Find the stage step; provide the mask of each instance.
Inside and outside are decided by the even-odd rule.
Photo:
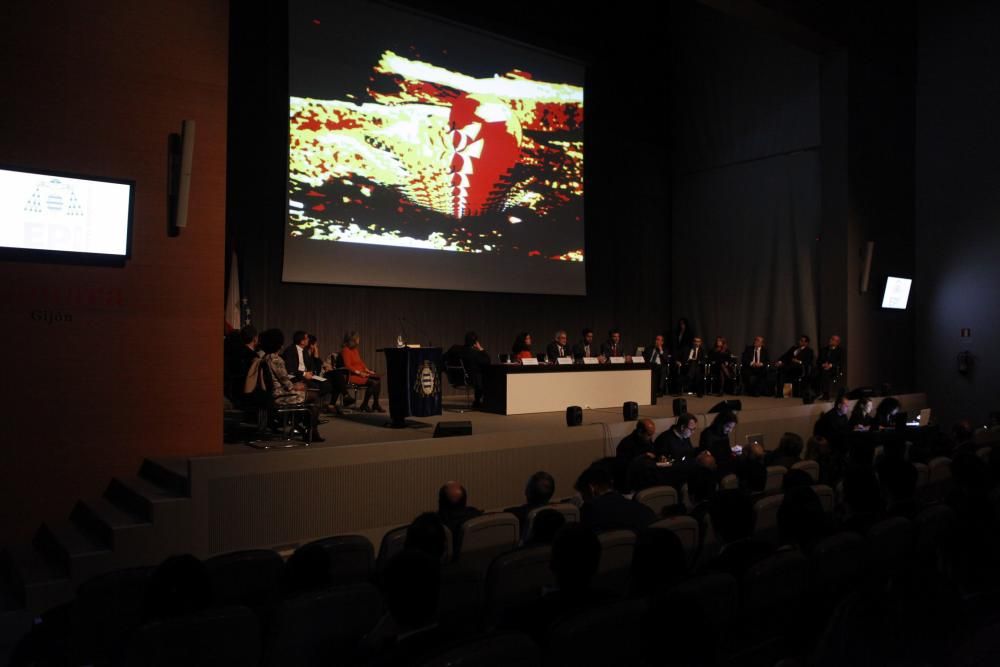
[[[139,476],[179,496],[188,496],[190,492],[190,482],[187,458],[145,458],[140,468]]]
[[[74,584],[79,584],[94,576],[115,568],[117,564],[109,544],[85,527],[72,520],[58,522],[45,522],[36,534],[33,543],[36,549],[67,572]]]
[[[117,562],[132,564],[146,564],[154,558],[155,549],[151,548],[154,541],[154,527],[152,523],[120,506],[105,497],[77,501],[70,518],[101,538],[115,553]]]
[[[6,548],[3,555],[3,570],[10,594],[16,604],[35,613],[39,613],[70,600],[75,592],[75,586],[69,575],[68,569],[31,545],[17,545]]]
[[[113,478],[105,493],[107,499],[127,512],[137,517],[155,522],[161,515],[168,513],[177,505],[181,503],[189,503],[189,499],[145,478],[137,477],[117,477]]]

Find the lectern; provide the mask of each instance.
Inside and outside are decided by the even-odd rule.
[[[387,390],[392,428],[401,428],[405,426],[405,420],[407,416],[426,417],[441,414],[441,372],[442,349],[438,347],[404,347],[400,348],[383,348],[387,364]]]

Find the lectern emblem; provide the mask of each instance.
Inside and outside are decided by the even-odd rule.
[[[440,391],[440,379],[438,374],[430,361],[425,360],[418,369],[416,378],[413,388],[414,393],[423,398],[428,398],[437,395]]]

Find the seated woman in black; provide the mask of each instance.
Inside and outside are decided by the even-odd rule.
[[[710,426],[703,431],[700,438],[700,447],[702,451],[708,451],[712,453],[718,467],[720,477],[730,473],[735,461],[735,456],[731,450],[730,436],[738,421],[736,414],[727,410],[718,413]]]
[[[863,397],[858,399],[853,409],[849,419],[849,426],[852,431],[867,431],[871,429],[874,423],[873,410],[873,400],[869,397]]]

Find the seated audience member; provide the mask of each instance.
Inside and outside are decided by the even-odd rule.
[[[890,396],[882,399],[876,410],[874,427],[878,429],[886,429],[895,427],[895,420],[902,408],[901,403],[894,397]]]
[[[695,519],[699,526],[699,542],[697,556],[701,554],[707,532],[707,523],[706,519],[709,515],[711,504],[718,490],[717,475],[707,467],[697,466],[690,471],[687,480],[688,500],[689,504],[687,515]]]
[[[283,567],[281,580],[283,597],[290,598],[305,593],[330,587],[333,583],[331,571],[331,559],[325,548],[315,543],[306,545],[298,549],[288,558]]]
[[[482,510],[467,504],[467,491],[458,481],[449,481],[439,489],[438,500],[438,515],[444,524],[452,532],[453,540],[453,557],[457,558],[460,553],[462,533],[461,528],[463,523],[469,519],[483,514]]]
[[[776,379],[776,397],[781,398],[784,384],[788,382],[795,382],[802,378],[809,377],[812,369],[814,358],[813,350],[809,347],[810,338],[804,334],[799,337],[798,343],[790,348],[774,365],[777,372]]]
[[[951,430],[952,446],[952,458],[957,458],[961,453],[968,452],[974,454],[979,447],[974,438],[974,431],[970,419],[961,419],[956,421]]]
[[[704,394],[704,365],[708,360],[707,352],[703,346],[703,341],[701,337],[695,335],[689,348],[680,349],[674,359],[679,381],[681,393],[691,393],[692,386],[699,397]]]
[[[657,334],[655,337],[653,345],[644,352],[645,361],[651,365],[653,376],[653,383],[657,397],[664,396],[667,391],[670,378],[670,369],[671,357],[665,343],[664,335]]]
[[[839,335],[833,335],[829,338],[828,345],[820,350],[817,363],[818,369],[818,383],[822,400],[830,400],[831,390],[835,382],[840,379],[844,365],[843,351]]]
[[[862,397],[856,401],[855,405],[851,412],[848,423],[850,431],[868,431],[876,424],[873,415],[873,400],[869,397]]]
[[[654,451],[657,456],[676,461],[680,461],[684,458],[693,454],[695,449],[691,439],[697,429],[698,422],[696,417],[689,413],[684,413],[678,417],[673,427],[658,436],[654,442]]]
[[[649,527],[637,533],[630,570],[631,589],[630,595],[634,597],[659,597],[687,576],[687,556],[679,537],[672,531],[666,528],[657,528]]]
[[[380,404],[380,393],[381,385],[379,376],[365,365],[359,354],[360,335],[355,330],[345,333],[341,355],[341,359],[344,367],[350,371],[349,381],[353,384],[365,387],[365,394],[360,409],[364,412],[375,412],[384,413],[385,409]]]
[[[472,407],[477,409],[482,407],[482,403],[484,391],[484,369],[490,365],[490,357],[481,344],[477,332],[470,331],[465,334],[464,345],[456,346],[449,350],[449,363],[460,362],[468,376],[474,392],[474,399]]]
[[[558,358],[572,358],[572,353],[568,345],[568,337],[566,331],[560,330],[554,333],[553,341],[548,344],[546,348],[546,355],[549,362],[555,363]]]
[[[870,467],[853,466],[846,471],[843,481],[843,501],[846,512],[841,528],[859,533],[864,535],[872,525],[885,518],[884,505],[878,479]]]
[[[566,523],[566,518],[561,512],[551,509],[543,509],[536,514],[530,530],[526,534],[524,541],[524,547],[537,546],[551,544],[556,534]]]
[[[808,555],[816,543],[829,533],[828,518],[818,496],[810,486],[801,486],[786,490],[776,516],[780,544],[797,547],[803,553]]]
[[[646,455],[653,458],[653,437],[655,433],[655,423],[650,419],[644,418],[637,421],[634,431],[621,440],[616,448],[616,458],[625,466],[636,457]]]
[[[787,432],[781,436],[777,449],[769,453],[765,458],[767,465],[776,466],[782,466],[789,469],[796,463],[802,460],[801,458],[804,446],[802,438],[797,433]]]
[[[527,515],[532,510],[549,504],[555,490],[555,481],[552,475],[544,471],[538,471],[531,476],[525,486],[524,495],[526,501],[523,505],[506,508],[504,511],[512,514],[518,518],[520,525],[522,540],[525,536],[527,531]]]
[[[142,614],[143,622],[186,616],[209,608],[212,602],[212,584],[206,567],[202,561],[190,554],[170,556],[157,566],[151,575],[144,594]]]
[[[733,361],[734,357],[729,348],[727,339],[722,336],[717,336],[713,347],[708,354],[708,361],[714,365],[713,375],[716,386],[716,396],[722,396],[728,388],[732,387],[735,370]]]
[[[407,549],[397,555],[388,563],[384,575],[383,595],[389,617],[366,638],[367,648],[375,654],[366,658],[363,663],[380,666],[420,665],[449,639],[441,630],[436,621],[440,592],[440,564],[426,554],[419,551]]]
[[[581,522],[595,532],[619,529],[640,530],[656,519],[655,515],[649,507],[626,498],[614,490],[612,474],[604,464],[594,464],[585,472],[582,482],[587,486],[587,497],[581,509]]]
[[[848,418],[849,410],[849,402],[846,396],[840,396],[831,409],[822,415],[815,425],[813,434],[825,438],[829,443],[832,451],[839,453],[845,452],[847,448],[847,438],[850,431]]]
[[[243,402],[245,381],[252,363],[257,357],[258,335],[257,331],[252,325],[247,325],[237,332],[232,332],[231,339],[227,337],[227,343],[225,364],[226,370],[226,385],[227,395],[238,407]]]
[[[306,387],[302,382],[293,382],[287,373],[283,359],[278,353],[282,346],[284,341],[283,333],[277,329],[269,329],[260,334],[260,346],[265,355],[263,359],[267,366],[271,376],[272,387],[270,388],[273,402],[278,405],[293,405],[307,402]],[[312,442],[323,442],[318,431],[318,407],[314,402],[309,402],[312,434]]]
[[[739,581],[751,566],[770,555],[773,551],[772,547],[765,542],[753,539],[754,517],[753,503],[749,495],[740,490],[731,489],[717,491],[709,512],[714,530],[720,545],[719,554],[706,565],[707,569],[729,573]]]
[[[918,473],[914,465],[900,457],[886,460],[878,466],[879,481],[882,488],[886,507],[886,513],[890,516],[900,516],[911,519],[916,516],[918,509],[915,496],[918,478]]]
[[[786,492],[792,489],[804,487],[812,487],[814,481],[811,475],[806,471],[799,469],[789,469],[785,474],[782,481],[782,492]]]
[[[832,451],[828,440],[821,436],[813,435],[808,440],[806,445],[805,460],[816,461],[819,465],[819,483],[833,487],[841,479],[844,466],[843,452],[836,454]]]
[[[440,563],[444,560],[447,546],[447,538],[443,521],[438,514],[431,512],[425,512],[416,517],[407,528],[405,538],[404,547],[424,553]]]
[[[740,488],[750,495],[754,501],[764,493],[768,476],[764,450],[760,443],[755,442],[744,448],[737,465],[737,472]]]
[[[764,345],[765,339],[761,336],[756,336],[752,345],[746,347],[741,357],[744,379],[749,395],[756,397],[767,391],[766,386],[768,369],[770,361],[767,349]]]
[[[517,359],[534,358],[531,348],[532,344],[532,338],[530,332],[520,332],[515,339],[512,348],[512,359]]]
[[[607,358],[624,356],[624,348],[621,339],[621,332],[617,329],[611,329],[608,334],[608,339],[601,346],[601,356]]]
[[[586,328],[582,330],[582,338],[573,348],[573,355],[575,359],[579,360],[590,357],[599,357],[598,350],[593,340],[594,334],[592,329]]]
[[[321,402],[325,399],[329,403],[328,408],[338,410],[337,401],[341,396],[345,405],[349,405],[354,401],[346,395],[347,380],[349,372],[344,369],[337,369],[332,354],[324,360],[319,349],[317,336],[309,333],[309,351],[313,368],[314,380],[319,376],[327,380],[324,384],[318,381],[308,383],[311,387],[316,388],[319,393]]]
[[[711,452],[719,468],[725,469],[731,466],[735,458],[731,447],[730,436],[738,421],[737,415],[733,411],[723,410],[716,415],[711,425],[702,432],[699,444],[701,450]]]

